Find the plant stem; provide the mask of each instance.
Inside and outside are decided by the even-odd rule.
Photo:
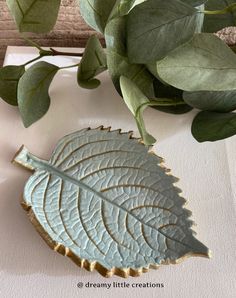
[[[149,102],[142,105],[153,106],[164,106],[162,107],[169,106],[177,106],[186,104],[185,102],[181,100],[176,102],[170,101],[166,100],[168,101],[162,101],[152,100]]]
[[[71,56],[82,57],[83,55],[83,53],[79,53],[63,52],[59,51],[52,48],[50,48],[51,54],[53,56],[60,56],[58,55],[65,56]]]
[[[233,13],[236,9],[236,3],[232,4],[225,8],[221,10],[217,10],[213,11],[203,10],[203,13],[209,15],[220,15],[229,13]]]
[[[39,53],[40,55],[33,59],[29,61],[22,65],[25,66],[38,60],[42,58],[42,57],[49,56],[60,56],[58,55],[65,56],[75,56],[82,57],[83,55],[83,53],[74,53],[64,52],[58,51],[52,48],[51,47],[49,52],[48,50],[43,50],[41,47],[40,49],[38,48],[39,49]],[[61,67],[61,69],[70,68],[78,66],[80,64],[76,64],[74,65],[63,67]]]
[[[29,61],[22,65],[25,66],[38,60],[43,56],[40,55],[35,58]]]
[[[66,69],[76,67],[78,67],[80,63],[78,63],[76,64],[62,67],[60,67],[61,71],[62,69]]]
[[[173,101],[171,101],[167,99],[168,100],[159,101],[155,100],[151,100],[148,102],[144,103],[138,107],[137,111],[136,111],[135,115],[136,119],[139,115],[142,109],[147,107],[150,106],[161,106],[159,107],[174,106],[184,105],[186,104],[185,102],[181,100],[177,102],[173,103]]]
[[[53,49],[55,48],[50,48],[50,50],[45,50],[38,44],[34,41],[30,39],[23,35],[22,34],[22,38],[26,40],[30,45],[36,47],[39,51],[41,57],[46,56],[60,56],[58,55],[65,56],[75,56],[82,57],[83,55],[83,53],[79,53],[63,52]]]
[[[22,34],[22,38],[27,41],[30,45],[36,47],[39,51],[43,51],[43,50],[37,43],[23,35]]]

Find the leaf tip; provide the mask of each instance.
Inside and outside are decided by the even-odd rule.
[[[192,253],[191,251],[192,256],[196,256],[208,258],[211,258],[212,254],[210,250],[209,250],[207,246],[206,246],[201,242],[194,237],[193,237],[191,242],[189,243],[191,244],[193,248]]]

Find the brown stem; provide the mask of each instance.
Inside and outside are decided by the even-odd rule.
[[[83,53],[79,53],[63,52],[59,51],[52,48],[50,48],[51,53],[52,51],[52,56],[60,56],[58,55],[65,56],[73,56],[82,57],[83,55]]]

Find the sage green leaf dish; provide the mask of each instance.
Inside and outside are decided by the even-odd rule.
[[[95,129],[84,129],[62,138],[57,145],[49,161],[40,159],[32,155],[23,145],[13,161],[35,172],[25,185],[23,202],[22,204],[36,228],[52,249],[70,258],[78,265],[90,271],[95,269],[105,277],[109,277],[115,274],[122,277],[137,276],[151,268],[156,268],[163,264],[175,264],[187,257],[196,256],[209,257],[209,249],[196,239],[192,230],[192,222],[189,218],[191,212],[184,208],[186,201],[180,195],[180,190],[173,185],[178,180],[169,174],[167,169],[163,167],[163,160],[154,154],[138,139],[134,139],[131,133],[122,133],[118,130],[113,131],[102,127]]]

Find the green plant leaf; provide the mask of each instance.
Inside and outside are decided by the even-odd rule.
[[[117,8],[118,12],[116,16],[122,16],[128,14],[131,10],[132,9],[136,6],[148,0],[118,0],[117,3]],[[181,2],[183,2],[194,7],[198,7],[207,2],[207,0],[181,0]]]
[[[191,39],[196,30],[197,23],[199,12],[194,8],[178,0],[170,0],[166,1],[160,0],[148,0],[143,3],[133,8],[127,17],[127,42],[128,56],[131,63],[141,63],[146,64],[150,62],[159,60],[167,55],[172,50]]]
[[[225,14],[205,15],[204,24],[204,31],[207,32],[213,33],[218,31],[226,27],[232,26],[236,26],[236,12],[232,12],[232,13]],[[236,2],[235,0],[210,0],[208,1],[207,1],[205,9],[208,10],[220,10]]]
[[[204,3],[203,5],[201,5],[195,8],[201,12],[203,13],[198,13],[198,15],[196,21],[196,26],[195,33],[201,33],[203,30],[204,18],[205,16],[203,12],[205,8],[205,7]]]
[[[152,106],[152,109],[153,108],[160,111],[172,114],[183,114],[188,112],[192,110],[192,107],[187,104],[178,105],[174,105],[177,103],[181,100],[183,99],[183,90],[178,89],[165,83],[165,82],[161,80],[157,72],[156,63],[151,63],[147,65],[148,70],[156,77],[154,80],[153,84],[154,88],[154,96],[153,101],[157,100],[156,101],[164,99],[168,99],[172,102],[173,106]]]
[[[105,37],[106,45],[107,49],[111,49],[119,54],[119,55],[126,56],[127,53],[126,48],[126,33],[125,31],[127,18],[126,16],[122,16],[122,17],[113,18],[113,19],[109,21],[105,29]]]
[[[60,68],[56,66],[43,61],[34,64],[34,65],[29,68],[21,78],[19,82],[18,89],[18,103],[21,116],[25,127],[28,127],[35,122],[45,115],[50,105],[50,98],[48,92],[49,87],[55,75]]]
[[[83,56],[79,65],[78,70],[77,77],[78,83],[81,87],[91,89],[97,88],[100,84],[100,80],[93,78],[96,76],[107,69],[106,56],[106,55],[97,36],[94,35],[89,38]]]
[[[146,66],[150,73],[158,80],[162,82],[162,83],[168,85],[163,81],[162,81],[160,77],[159,76],[159,75],[157,71],[157,62],[155,62],[157,61],[146,64]]]
[[[146,96],[154,96],[153,83],[154,78],[151,74],[147,69],[145,65],[131,64],[128,59],[126,53],[125,39],[125,35],[126,17],[119,17],[111,20],[107,25],[105,31],[105,37],[107,49],[107,66],[115,87],[117,91],[121,94],[120,85],[120,77],[123,75],[127,77],[133,81],[143,91]]]
[[[116,2],[116,0],[83,0],[81,1],[77,1],[79,2],[80,12],[86,23],[97,31],[103,33],[107,22],[111,12]]]
[[[139,131],[144,143],[147,145],[151,145],[156,142],[156,139],[147,132],[145,126],[142,114],[144,110],[147,106],[144,104],[149,104],[149,100],[135,84],[129,79],[123,76],[121,76],[120,80],[120,84],[123,97],[126,104],[133,115],[136,121]]]
[[[236,134],[236,113],[223,113],[204,111],[198,114],[195,118],[192,124],[192,133],[195,139],[199,142],[211,141],[211,142],[227,138],[232,136]]]
[[[52,0],[48,1],[36,0],[6,0],[9,8],[15,20],[17,25],[20,32],[46,33],[53,29],[56,22],[61,1],[62,0]]]
[[[162,82],[157,79],[155,79],[154,84],[154,89],[156,97],[161,98],[172,98],[178,100],[182,100],[183,92],[182,90],[176,88],[169,85],[166,85],[162,83]]]
[[[181,0],[181,2],[183,2],[196,8],[198,11],[203,12],[205,9],[205,3],[209,0],[196,1],[198,0]],[[198,15],[196,21],[196,28],[195,33],[201,33],[203,28],[204,20],[205,16],[204,13],[198,13]]]
[[[151,106],[154,108],[160,111],[172,114],[183,114],[188,112],[192,110],[192,107],[187,104],[179,105],[174,106],[176,102],[177,103],[183,99],[183,91],[179,89],[173,87],[169,85],[166,85],[159,81],[160,80],[155,79],[154,84],[154,89],[157,102],[159,101],[157,100],[167,99],[171,100],[173,104],[173,106]]]
[[[234,91],[208,91],[188,92],[184,92],[183,95],[184,101],[190,105],[191,106],[198,109],[203,110],[223,112],[230,112],[235,110],[236,108],[236,90],[232,90]]]
[[[136,84],[137,84],[144,94],[151,97],[154,95],[153,82],[154,78],[153,77],[148,71],[144,65],[130,64],[127,57],[122,56],[110,49],[108,50],[107,51],[107,59],[109,72],[110,74],[117,91],[121,94],[120,87],[120,77],[123,75],[127,77],[131,80]]]
[[[114,5],[113,9],[109,18],[110,19],[117,17],[123,16],[128,14],[135,6],[140,4],[148,0],[117,0],[115,5]]]
[[[9,104],[12,105],[16,106],[18,105],[17,98],[17,89],[19,80],[24,73],[25,71],[25,67],[21,65],[19,66],[10,65],[2,68],[0,68],[0,97]]]
[[[173,263],[188,256],[196,256],[209,257],[209,251],[207,247],[195,238],[195,234],[192,230],[191,212],[184,208],[185,200],[179,195],[180,190],[173,184],[178,180],[169,174],[162,164],[163,160],[159,157],[148,152],[148,148],[132,137],[132,133],[125,133],[121,134],[119,130],[113,131],[99,128],[91,130],[85,129],[65,137],[58,143],[49,161],[42,160],[29,153],[25,147],[21,148],[14,161],[30,169],[36,171],[25,184],[23,206],[29,212],[32,223],[37,222],[37,230],[43,231],[42,235],[53,249],[69,257],[78,265],[91,271],[95,269],[108,278],[114,274],[125,277],[139,275],[150,267]]]
[[[136,5],[138,5],[148,0],[122,0],[118,1],[119,3],[119,11],[121,16],[124,15],[128,14],[132,8],[133,9]]]
[[[194,7],[198,7],[202,5],[203,4],[204,4],[208,1],[210,0],[181,0],[181,2],[183,2]]]
[[[203,33],[199,34],[196,34],[192,40],[185,44],[174,50],[166,57],[160,61],[157,62],[157,71],[160,78],[168,84],[180,89],[187,91],[200,91],[204,90],[211,91],[223,91],[236,89],[236,56],[232,50],[221,40],[212,34]]]

